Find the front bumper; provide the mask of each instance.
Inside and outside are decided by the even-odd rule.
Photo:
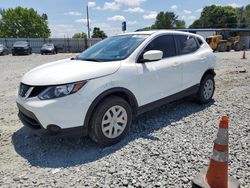
[[[19,117],[23,124],[27,127],[33,132],[38,135],[73,135],[80,134],[86,136],[88,133],[87,128],[84,124],[85,114],[87,113],[87,109],[90,103],[86,100],[83,100],[81,96],[77,94],[74,94],[69,96],[61,98],[50,100],[41,100],[36,97],[25,99],[21,98],[18,94],[17,99],[17,106],[19,110]]]
[[[57,131],[53,131],[53,129],[46,128],[48,129],[43,128],[39,121],[33,113],[27,110],[21,106],[22,105],[17,104],[19,111],[18,116],[19,118],[23,124],[23,125],[29,129],[29,131],[36,135],[41,136],[50,136],[48,137],[55,136],[68,136],[77,135],[82,136],[87,135],[87,134],[84,129],[83,126],[75,127],[73,128],[59,129]]]
[[[29,53],[29,49],[21,48],[14,48],[13,50],[12,48],[12,53],[17,54],[28,54]]]

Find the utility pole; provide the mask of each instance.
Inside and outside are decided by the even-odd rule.
[[[88,34],[88,38],[90,38],[90,30],[89,17],[89,13],[88,4],[87,7],[87,24]]]

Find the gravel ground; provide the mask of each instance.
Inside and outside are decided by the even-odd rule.
[[[34,55],[30,56],[8,56],[0,57],[0,187],[191,187],[191,180],[203,167],[207,166],[213,147],[212,142],[216,135],[220,116],[227,113],[230,117],[230,159],[229,174],[240,181],[242,188],[250,188],[250,55],[247,51],[248,60],[241,60],[242,52],[229,52],[227,53],[217,53],[216,83],[217,87],[213,103],[201,106],[189,100],[179,101],[144,114],[135,119],[129,134],[126,139],[114,146],[107,148],[100,148],[88,138],[52,138],[48,139],[30,136],[17,118],[17,110],[15,102],[15,94],[21,78],[26,71],[43,63],[74,56],[62,54],[47,56]]]

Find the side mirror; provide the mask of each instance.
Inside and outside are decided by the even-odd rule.
[[[77,60],[78,59],[78,55],[75,57],[70,58],[70,60]]]
[[[160,60],[163,58],[163,52],[158,50],[152,50],[145,52],[143,55],[142,63],[143,62],[148,62]]]

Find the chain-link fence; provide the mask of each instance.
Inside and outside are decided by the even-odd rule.
[[[87,39],[82,39],[62,38],[51,38],[47,39],[39,38],[0,38],[0,44],[4,44],[7,48],[11,49],[13,45],[16,41],[25,41],[29,42],[31,47],[32,47],[32,52],[35,53],[40,53],[40,50],[43,44],[48,43],[55,43],[53,44],[57,46],[59,52],[73,52],[71,53],[81,52],[85,50],[87,48],[93,45],[102,40],[102,39],[97,38]]]

